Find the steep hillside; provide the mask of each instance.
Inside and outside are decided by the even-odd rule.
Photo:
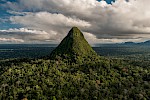
[[[50,55],[51,59],[56,59],[57,56],[58,58],[58,56],[62,58],[68,57],[69,58],[73,60],[79,60],[74,58],[79,58],[79,57],[81,58],[86,57],[84,58],[88,57],[97,56],[96,52],[93,50],[84,37],[83,33],[76,27],[73,27],[69,32],[67,36],[63,39],[56,49],[52,51],[52,53]]]

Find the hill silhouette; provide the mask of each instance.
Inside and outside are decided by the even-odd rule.
[[[142,45],[150,45],[150,40],[147,40],[147,41],[140,43]]]
[[[88,57],[97,56],[96,52],[94,51],[84,37],[83,33],[76,27],[73,27],[69,32],[68,34],[55,49],[51,52],[50,57],[52,59],[54,59],[59,56],[60,57],[62,58],[67,57],[73,60],[75,60],[76,56],[77,58],[81,57],[80,58],[86,57],[84,58]]]

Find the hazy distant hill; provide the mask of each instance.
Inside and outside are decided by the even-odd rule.
[[[132,42],[126,42],[122,44],[129,45],[150,45],[150,40],[147,41],[138,43]]]
[[[150,40],[147,41],[139,43],[141,45],[149,45],[150,47]]]
[[[133,42],[126,42],[122,44],[129,45],[135,45],[137,43]]]

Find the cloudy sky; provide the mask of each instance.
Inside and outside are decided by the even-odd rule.
[[[59,43],[66,35],[71,28],[71,27],[76,26],[80,28],[84,34],[89,43],[93,44],[94,43],[115,43],[128,41],[139,42],[143,41],[150,40],[150,0],[108,0],[104,1],[104,0],[99,1],[95,0],[0,0],[0,43],[55,43]]]

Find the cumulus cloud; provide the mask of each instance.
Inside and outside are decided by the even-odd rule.
[[[46,12],[41,12],[33,13],[29,12],[31,13],[26,13],[26,15],[24,16],[14,16],[9,19],[15,24],[18,23],[28,28],[37,29],[35,30],[41,29],[39,30],[44,30],[44,31],[46,34],[46,38],[48,39],[52,39],[56,41],[60,41],[67,33],[68,29],[72,27],[73,26],[77,26],[82,28],[86,27],[90,27],[90,24],[87,22],[86,21],[75,18],[67,17],[61,14],[54,14]],[[43,37],[45,34],[44,33],[40,31],[40,32],[35,31],[34,33],[41,33],[42,37],[40,38],[40,35],[38,38],[36,37],[38,39],[44,39]],[[27,31],[26,32],[30,33],[32,32],[28,32],[29,30]]]
[[[20,43],[25,41],[21,39],[11,38],[0,38],[0,42],[4,42],[7,43],[5,42],[14,43],[15,42],[16,43]]]
[[[72,26],[78,26],[84,33],[89,41],[90,42],[115,42],[132,40],[133,41],[140,41],[146,39],[150,39],[150,6],[147,4],[150,4],[150,0],[117,0],[113,3],[112,4],[108,4],[103,0],[100,3],[96,0],[20,0],[17,2],[10,2],[10,1],[3,5],[3,7],[6,6],[4,7],[10,8],[9,13],[16,15],[11,17],[10,16],[10,21],[14,24],[19,24],[23,25],[26,29],[43,30],[46,34],[46,36],[43,32],[39,32],[47,37],[44,38],[39,36],[42,36],[40,35],[36,36],[37,40],[51,40],[60,41],[67,33]],[[31,32],[26,32],[29,33],[33,33]],[[10,10],[15,10],[13,11]]]
[[[43,40],[43,42],[48,40],[52,40],[56,39],[54,37],[55,34],[56,36],[56,33],[52,31],[51,32],[52,35],[51,35],[48,33],[42,30],[38,30],[30,29],[22,28],[18,29],[14,28],[16,29],[1,30],[0,31],[0,37],[4,37],[1,39],[7,40],[9,40],[4,38],[8,38],[15,39],[10,37],[14,37],[18,39],[19,40],[24,40],[25,43],[26,42],[31,43],[35,41],[39,42],[40,41],[42,42]],[[23,42],[23,41],[17,41],[19,42]],[[14,42],[13,40],[12,42]]]
[[[91,25],[87,22],[83,20],[81,20],[77,18],[75,18],[67,17],[62,14],[54,14],[46,12],[39,12],[35,13],[29,12],[31,13],[27,13],[23,16],[14,16],[9,19],[14,23],[18,23],[21,24],[25,26],[33,27],[37,27],[43,25],[47,25],[46,29],[47,27],[50,28],[50,26],[56,26],[69,27],[73,25],[75,26],[84,27],[89,26]]]

